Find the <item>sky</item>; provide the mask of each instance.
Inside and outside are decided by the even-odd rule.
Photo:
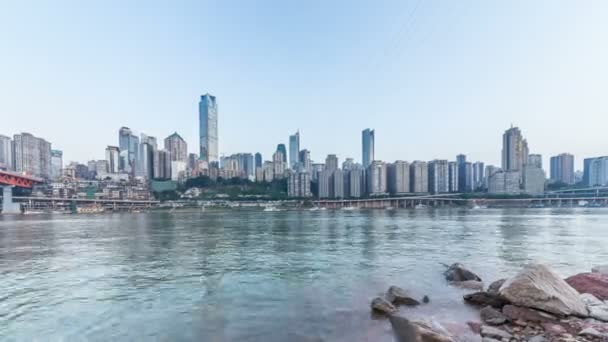
[[[198,152],[198,101],[201,94],[210,93],[218,97],[220,153],[259,152],[268,160],[279,142],[287,144],[289,135],[300,129],[302,148],[310,149],[313,160],[321,163],[329,153],[361,160],[361,131],[368,127],[376,130],[376,158],[385,161],[451,159],[463,152],[471,160],[500,165],[502,134],[512,124],[521,128],[532,153],[542,153],[547,170],[549,157],[566,151],[575,154],[577,169],[586,156],[608,155],[608,1],[362,1],[356,0],[260,1],[23,1],[3,1],[0,11],[0,135],[28,132],[51,141],[54,149],[64,150],[64,162],[103,159],[106,145],[118,145],[118,129],[122,126],[163,139],[175,131],[185,138],[190,152]]]

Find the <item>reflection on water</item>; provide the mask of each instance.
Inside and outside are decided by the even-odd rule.
[[[442,263],[463,262],[489,281],[516,270],[524,263],[535,260],[548,262],[564,275],[586,270],[608,258],[608,211],[600,209],[506,209],[502,210],[430,209],[426,210],[299,211],[270,212],[252,211],[221,211],[102,215],[94,216],[0,216],[0,303],[0,330],[4,339],[29,340],[37,337],[47,339],[135,340],[278,341],[292,340],[313,341],[392,340],[388,321],[370,319],[369,304],[371,297],[383,293],[392,283],[409,289],[417,296],[430,295],[432,304],[402,313],[410,317],[429,315],[443,321],[454,321],[454,307],[462,308],[457,319],[473,318],[476,313],[461,306],[462,290],[447,287],[441,277]]]

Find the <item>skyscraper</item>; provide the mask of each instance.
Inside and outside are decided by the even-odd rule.
[[[585,185],[590,186],[601,186],[608,185],[608,156],[601,156],[603,157],[587,158],[584,161],[584,180]]]
[[[375,158],[374,152],[375,136],[375,131],[368,128],[362,131],[362,164],[365,169],[367,169]]]
[[[114,146],[107,146],[106,150],[105,150],[107,165],[108,163],[108,173],[113,174],[118,173],[119,171],[120,155],[120,151],[118,147]]]
[[[472,164],[473,174],[473,187],[472,187],[474,191],[485,187],[485,178],[484,173],[485,171],[485,167],[483,162],[478,161]]]
[[[273,154],[274,179],[280,179],[284,178],[285,168],[286,170],[286,164],[284,156],[282,152],[278,150]]]
[[[434,160],[428,163],[428,182],[429,192],[437,194],[438,193],[445,193],[449,192],[449,164],[447,160]]]
[[[283,143],[277,145],[277,147],[276,152],[280,152],[282,156],[284,164],[285,163],[287,163],[287,152],[285,144],[281,144]]]
[[[385,163],[381,161],[372,161],[367,170],[367,191],[371,196],[378,195],[382,195],[387,193],[387,167]]]
[[[154,176],[154,163],[155,149],[151,144],[147,142],[142,142],[139,147],[140,149],[138,155],[139,155],[138,168],[138,175],[146,179],[152,179]]]
[[[325,169],[328,170],[333,171],[338,169],[338,159],[336,155],[334,154],[328,154],[326,158]]]
[[[410,191],[417,193],[424,193],[429,191],[428,182],[428,164],[423,161],[415,161],[410,164]]]
[[[187,162],[188,156],[187,148],[187,144],[183,138],[176,132],[164,139],[164,149],[169,151],[171,157],[171,161],[180,161]]]
[[[310,156],[310,151],[306,149],[302,149],[304,150],[299,151],[299,163],[300,169],[304,170],[310,173],[312,173],[312,162]]]
[[[263,159],[261,153],[257,152],[259,153],[255,153],[255,168],[261,168],[263,164]]]
[[[458,187],[459,183],[459,177],[458,172],[459,170],[457,162],[449,162],[448,165],[448,184],[449,192],[450,192],[454,193],[459,191]]]
[[[0,135],[0,169],[4,169],[11,170],[13,169],[13,165],[12,141],[10,137],[2,135]]]
[[[458,191],[461,192],[466,192],[466,182],[467,178],[466,169],[466,155],[462,154],[460,154],[456,157],[458,169]]]
[[[119,130],[119,142],[120,154],[124,153],[126,158],[122,159],[120,164],[120,169],[126,172],[134,172],[137,164],[139,151],[139,138],[135,136],[130,128],[126,127],[121,127]]]
[[[502,162],[502,167],[503,171],[517,171],[522,173],[525,165],[527,164],[529,151],[527,142],[523,137],[519,127],[512,127],[506,131],[503,135]]]
[[[219,161],[218,134],[218,108],[216,100],[216,97],[209,94],[201,95],[201,98],[199,104],[199,127],[200,147],[200,151],[199,155],[200,159],[209,163]]]
[[[551,181],[571,185],[575,183],[574,170],[574,155],[567,153],[563,153],[556,156],[550,158],[550,177]]]
[[[410,192],[410,167],[408,162],[404,161],[394,161],[396,162],[387,165],[387,186],[388,190],[391,194],[395,194],[406,193]]]
[[[13,152],[14,170],[18,172],[27,174],[47,179],[51,178],[51,144],[42,138],[38,138],[29,133],[15,134],[13,140]]]
[[[157,150],[154,155],[153,162],[154,169],[153,176],[154,179],[165,180],[171,178],[171,161],[170,156],[168,151],[164,150]]]
[[[295,170],[297,167],[300,148],[300,138],[299,131],[297,131],[294,135],[290,135],[289,140],[289,162],[290,168]]]
[[[538,154],[530,154],[528,155],[527,164],[536,168],[542,169],[542,155]]]
[[[51,179],[56,179],[62,177],[63,162],[62,155],[63,155],[62,151],[58,150],[51,150]]]

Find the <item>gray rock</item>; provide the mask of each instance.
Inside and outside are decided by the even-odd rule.
[[[412,321],[411,323],[416,326],[418,335],[422,342],[455,342],[455,340],[446,329],[442,327],[439,323],[435,322],[417,321]]]
[[[483,337],[482,340],[482,342],[499,342],[501,341],[493,338],[487,337]]]
[[[500,287],[499,294],[512,303],[517,305],[542,310],[551,313],[565,316],[574,315],[583,317],[587,316],[588,312],[585,304],[579,297],[579,293],[548,267],[541,264],[530,264],[513,277],[509,279]]]
[[[491,294],[497,294],[500,288],[504,283],[507,280],[505,279],[502,279],[495,281],[488,286],[487,292]]]
[[[422,302],[426,304],[427,303],[431,302],[430,301],[429,297],[426,295],[422,298]]]
[[[485,306],[491,306],[495,308],[501,308],[507,304],[508,304],[508,301],[497,294],[493,294],[486,292],[474,292],[476,293],[467,294],[463,296],[464,299],[467,303],[476,305]]]
[[[388,317],[391,324],[393,333],[397,342],[417,342],[421,340],[419,337],[417,330],[417,327],[413,325],[410,321],[403,317],[392,315]]]
[[[597,273],[608,274],[608,265],[600,265],[592,268],[592,273]]]
[[[483,322],[484,322],[490,325],[500,325],[506,323],[509,319],[499,311],[489,306],[488,306],[480,310],[480,316]]]
[[[402,305],[415,306],[421,303],[409,296],[407,292],[401,288],[395,286],[391,286],[388,290],[385,296],[386,300],[396,305]]]
[[[594,328],[590,327],[584,329],[578,333],[579,336],[590,337],[603,339],[604,338],[608,338],[608,334],[600,332]]]
[[[453,281],[449,282],[450,285],[466,289],[477,290],[483,290],[484,284],[483,286],[483,282],[478,281],[474,280],[469,280],[465,281]]]
[[[372,300],[371,305],[372,310],[377,313],[387,314],[390,315],[395,313],[398,311],[396,307],[391,304],[391,303],[380,297],[377,297]]]
[[[606,322],[608,322],[608,303],[601,301],[591,294],[587,293],[580,295],[581,300],[585,303],[589,312],[589,316],[596,319]]]
[[[478,281],[482,281],[482,279],[474,273],[465,268],[462,264],[456,263],[448,267],[448,268],[444,273],[446,280],[451,282],[455,281],[459,282],[473,280]]]
[[[510,340],[513,336],[509,333],[503,330],[493,327],[485,325],[481,327],[481,335],[482,337],[486,337],[498,339],[505,339]]]
[[[546,342],[548,341],[545,337],[541,335],[536,335],[538,336],[534,336],[528,339],[528,342]]]

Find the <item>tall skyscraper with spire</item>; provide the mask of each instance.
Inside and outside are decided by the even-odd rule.
[[[199,126],[200,148],[200,159],[209,162],[219,162],[218,134],[218,108],[216,100],[216,97],[209,94],[201,95],[201,98],[199,104]]]
[[[375,158],[374,153],[375,134],[374,130],[368,128],[362,131],[362,163],[363,167],[367,169],[368,167]]]

